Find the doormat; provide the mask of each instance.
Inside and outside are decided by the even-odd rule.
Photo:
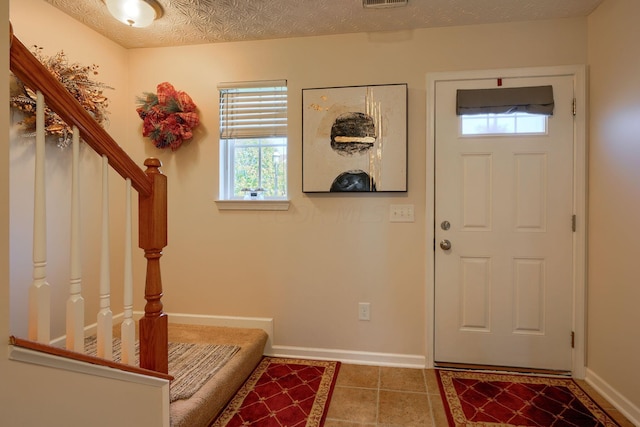
[[[242,387],[216,420],[212,423],[211,427],[251,426],[269,427],[273,426],[300,427],[319,427],[323,425],[339,369],[340,363],[329,361],[314,361],[265,357]]]
[[[563,378],[493,373],[472,371],[458,371],[436,370],[439,385],[450,427],[519,426],[616,426],[620,426],[570,378]]]

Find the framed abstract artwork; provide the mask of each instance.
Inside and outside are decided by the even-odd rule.
[[[303,106],[303,183],[302,188],[304,193],[335,192],[407,192],[407,84],[378,85],[303,89],[302,98]]]

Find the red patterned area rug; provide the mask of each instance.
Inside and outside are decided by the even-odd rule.
[[[470,371],[458,371],[436,370],[440,388],[450,427],[525,426],[575,426],[579,427],[596,426],[620,426],[589,397],[572,379],[565,378],[504,374]]]
[[[340,362],[273,358],[265,357],[242,387],[216,420],[210,426],[212,427],[258,426],[263,427],[321,427],[324,422],[340,365]]]

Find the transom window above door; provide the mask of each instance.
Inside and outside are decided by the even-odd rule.
[[[554,105],[555,105],[552,85],[545,86],[492,88],[486,89],[457,89],[456,94],[456,114],[459,118],[459,132],[461,136],[510,135],[532,135],[547,134],[548,117],[553,115]]]
[[[546,135],[548,127],[548,116],[544,115],[523,113],[508,113],[504,114],[481,114],[465,115],[459,116],[459,128],[460,136],[470,137],[479,136],[512,135]]]

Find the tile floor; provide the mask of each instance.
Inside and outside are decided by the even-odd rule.
[[[368,426],[400,427],[427,426],[448,427],[447,421],[434,370],[410,369],[342,364],[328,411],[325,427],[345,427]],[[623,427],[634,427],[613,406],[599,396],[583,381],[577,381],[582,388]]]

